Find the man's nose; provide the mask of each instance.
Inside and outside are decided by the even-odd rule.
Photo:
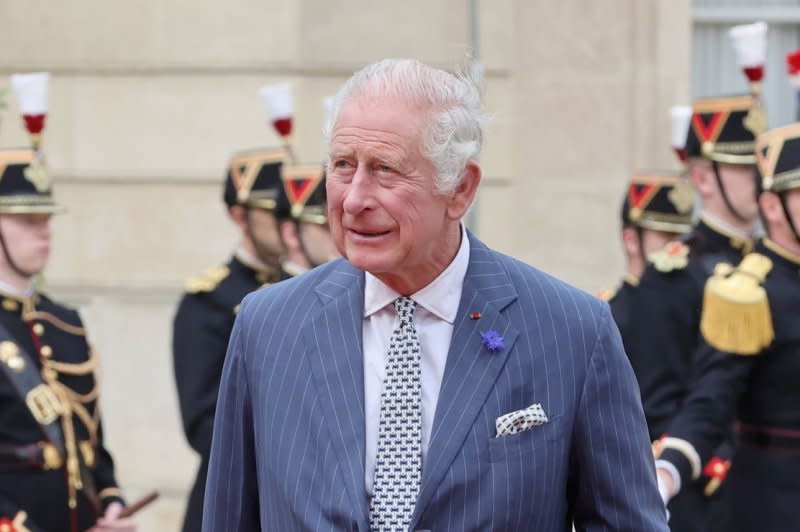
[[[347,188],[343,202],[343,208],[346,213],[353,215],[370,208],[373,202],[373,193],[374,181],[369,170],[360,165],[356,170],[350,183]]]

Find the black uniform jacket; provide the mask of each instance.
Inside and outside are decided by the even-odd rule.
[[[755,251],[769,258],[773,266],[763,285],[768,298],[774,336],[773,343],[755,355],[737,355],[719,351],[705,343],[698,364],[698,374],[684,408],[671,424],[670,436],[684,440],[694,448],[701,462],[708,459],[734,420],[738,420],[737,448],[726,483],[728,508],[732,515],[727,526],[729,530],[783,531],[800,529],[800,401],[800,259],[792,257],[771,241],[757,244]],[[669,447],[660,458],[671,461],[677,467],[682,479],[691,479],[691,463],[684,452]]]
[[[737,264],[749,246],[749,241],[735,236],[702,219],[680,244],[671,245],[658,257],[653,257],[635,290],[631,291],[625,304],[624,319],[619,324],[626,350],[638,381],[651,440],[656,440],[666,434],[673,418],[679,411],[687,395],[694,370],[694,360],[700,341],[699,326],[705,281],[713,272],[716,265],[723,262]],[[715,519],[713,505],[719,498],[712,501],[704,492],[709,481],[704,477],[685,490],[668,505],[671,513],[670,527],[673,532],[705,532],[707,520]],[[729,459],[733,447],[725,441],[714,453],[721,459]]]
[[[627,306],[625,323],[620,326],[625,347],[638,380],[651,439],[655,440],[667,431],[672,418],[678,411],[687,394],[693,366],[693,355],[700,342],[699,323],[705,282],[719,262],[738,264],[748,243],[744,240],[724,233],[701,220],[687,237],[685,243],[688,248],[688,261],[684,266],[678,265],[671,269],[662,267],[662,272],[654,263],[648,266]]]
[[[187,290],[180,301],[173,325],[173,355],[174,369],[184,430],[190,446],[200,455],[201,463],[188,502],[183,530],[195,532],[201,529],[203,499],[217,398],[228,341],[239,306],[244,296],[266,284],[290,277],[284,270],[266,271],[254,269],[235,256],[224,265],[213,268],[202,275],[191,279],[187,283]]]
[[[25,299],[0,292],[0,321],[10,337],[1,340],[12,342],[22,350],[25,363],[34,365],[42,377],[42,384],[48,385],[62,403],[68,403],[71,416],[66,417],[71,428],[61,431],[65,441],[64,448],[70,447],[71,432],[74,436],[74,455],[84,463],[98,497],[87,496],[87,490],[77,491],[74,515],[70,512],[66,457],[49,455],[49,464],[45,462],[44,450],[51,442],[6,373],[0,373],[0,524],[5,519],[30,529],[54,532],[71,530],[73,519],[81,531],[91,527],[105,507],[115,500],[121,501],[119,489],[115,480],[112,458],[104,446],[98,401],[99,389],[95,378],[96,358],[87,341],[82,322],[76,311],[61,305],[38,293]],[[59,418],[59,429],[64,428],[65,417],[63,413]]]

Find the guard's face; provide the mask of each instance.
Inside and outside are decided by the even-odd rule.
[[[300,237],[309,260],[314,267],[339,257],[339,253],[333,240],[329,226],[310,223],[300,223],[299,226]]]
[[[266,264],[276,264],[285,252],[280,237],[275,216],[268,211],[257,208],[249,208],[247,214],[247,230],[254,244],[259,259]]]
[[[7,249],[18,268],[27,273],[34,275],[42,271],[45,267],[49,258],[51,234],[50,225],[51,214],[0,214],[0,229],[7,245]],[[4,254],[0,259],[0,265],[4,271],[12,271],[7,258]]]
[[[791,189],[785,193],[786,195],[786,206],[788,213],[792,220],[796,229],[800,232],[800,189]]]
[[[436,193],[434,186],[435,168],[420,152],[420,137],[424,119],[420,110],[397,98],[358,96],[343,104],[332,133],[327,184],[330,228],[336,247],[355,266],[372,273],[392,285],[388,279],[420,280],[429,277],[432,272],[441,271],[452,257],[442,257],[442,250],[452,249],[452,245],[445,245],[453,235],[452,227],[454,213],[447,212],[454,195],[445,196]]]
[[[751,165],[734,165],[721,163],[718,165],[720,178],[724,186],[729,199],[736,212],[748,221],[753,222],[758,218],[758,205],[756,191],[756,175],[755,166]]]
[[[679,240],[682,235],[675,233],[646,229],[642,231],[642,247],[647,258],[653,253],[664,249],[668,243]]]

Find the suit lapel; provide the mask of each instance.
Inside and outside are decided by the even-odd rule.
[[[328,427],[345,483],[345,487],[357,511],[360,530],[368,530],[368,504],[364,484],[365,456],[364,381],[363,375],[362,322],[364,295],[364,274],[344,260],[333,271],[317,285],[316,291],[323,307],[304,331],[309,347],[309,359],[320,396],[324,417],[323,421]]]
[[[519,333],[501,312],[508,305],[517,298],[517,294],[507,274],[497,262],[494,254],[470,234],[470,262],[465,279],[440,391],[420,490],[411,529],[415,526],[462,445],[478,414],[485,402]],[[505,348],[492,353],[482,343],[481,332],[497,331],[504,338]],[[480,319],[471,319],[472,312],[480,312]]]

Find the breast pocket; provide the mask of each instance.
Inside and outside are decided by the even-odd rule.
[[[535,452],[544,448],[561,438],[561,417],[557,417],[544,424],[519,433],[500,437],[491,437],[488,442],[490,463],[511,460],[517,460],[529,456]]]

